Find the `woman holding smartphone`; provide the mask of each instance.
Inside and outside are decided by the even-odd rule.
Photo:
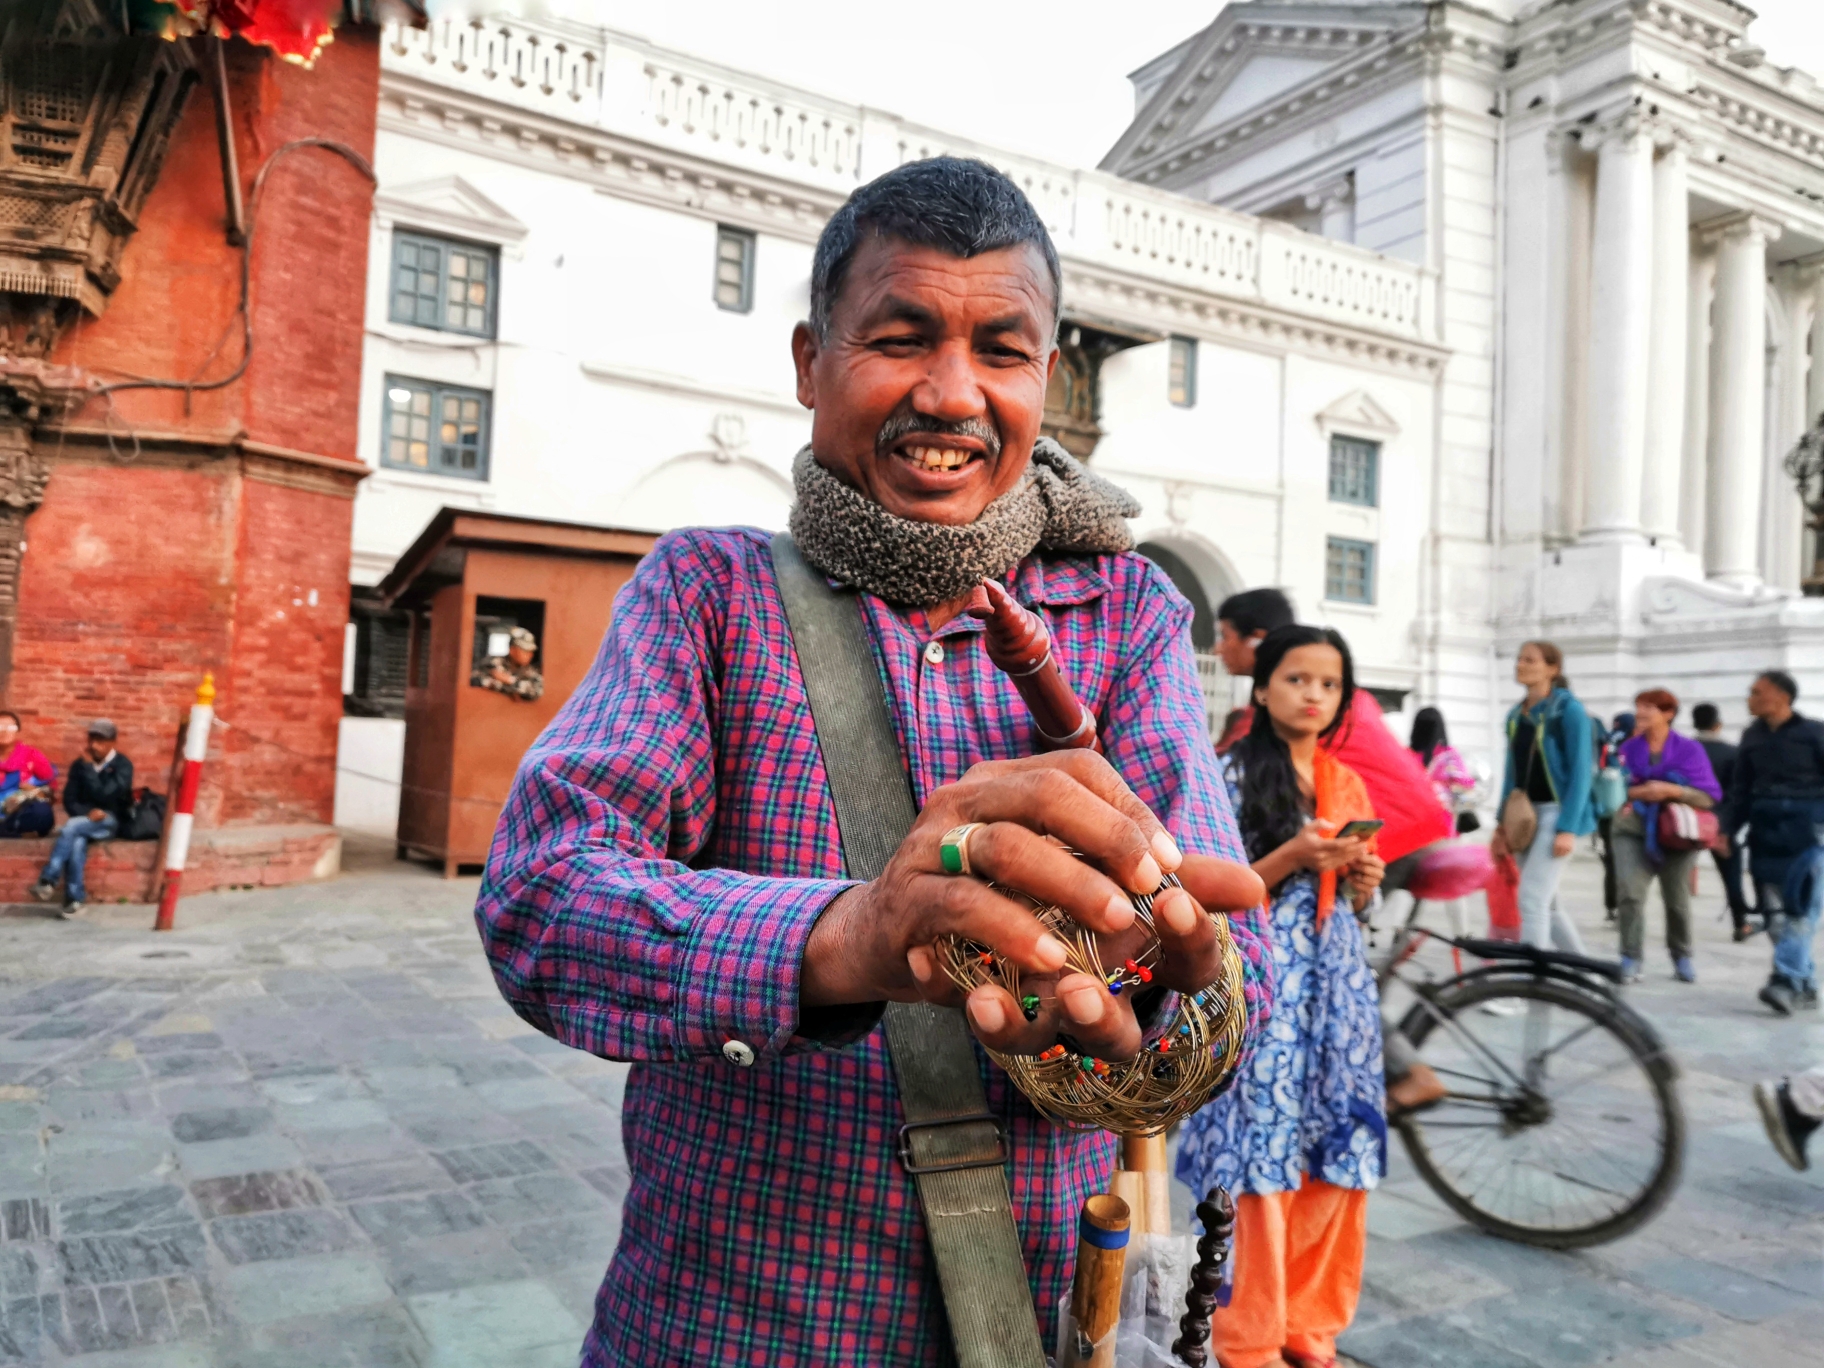
[[[1272,951],[1277,988],[1273,1016],[1231,1088],[1185,1122],[1176,1172],[1198,1194],[1221,1182],[1237,1199],[1232,1302],[1215,1321],[1213,1344],[1222,1368],[1325,1368],[1335,1362],[1335,1338],[1351,1322],[1359,1295],[1366,1235],[1366,1195],[1384,1173],[1386,1132],[1378,996],[1357,917],[1379,885],[1386,866],[1374,852],[1374,814],[1360,777],[1319,746],[1348,715],[1355,682],[1345,639],[1331,629],[1289,625],[1267,634],[1256,650],[1251,728],[1222,759],[1223,772],[1253,867],[1270,889],[1263,934]]]

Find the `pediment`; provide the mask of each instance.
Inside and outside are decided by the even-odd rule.
[[[527,225],[459,175],[452,175],[383,189],[375,195],[375,211],[382,227],[413,227],[504,246],[521,244],[528,231]]]
[[[1365,390],[1357,389],[1333,402],[1316,415],[1320,427],[1327,431],[1338,431],[1346,433],[1363,432],[1379,437],[1390,437],[1400,432],[1400,425],[1394,417]]]
[[[1227,6],[1207,29],[1183,46],[1181,61],[1155,88],[1130,125],[1100,163],[1100,169],[1128,177],[1167,156],[1183,144],[1356,60],[1393,30],[1423,21],[1422,7],[1396,0],[1388,4],[1308,3],[1294,0],[1269,7],[1260,3]]]

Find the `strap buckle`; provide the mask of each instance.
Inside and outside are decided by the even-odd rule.
[[[971,1169],[1005,1166],[1010,1156],[1005,1129],[997,1116],[987,1111],[925,1121],[907,1122],[899,1128],[897,1146],[898,1158],[905,1172],[913,1176]],[[965,1158],[938,1163],[919,1164],[913,1155],[912,1144],[913,1132],[957,1125],[986,1124],[994,1129],[996,1152],[990,1157]]]

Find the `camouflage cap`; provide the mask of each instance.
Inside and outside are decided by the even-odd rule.
[[[510,645],[516,647],[527,650],[537,650],[537,639],[531,631],[522,627],[513,627],[509,633]]]

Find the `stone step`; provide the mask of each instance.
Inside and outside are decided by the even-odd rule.
[[[200,892],[219,887],[276,886],[335,876],[340,871],[341,835],[335,828],[321,823],[213,828],[194,833],[184,880],[185,892]],[[90,845],[86,869],[86,889],[90,902],[147,901],[153,896],[158,842],[113,840]],[[0,839],[0,903],[23,903],[51,851],[53,838]]]

